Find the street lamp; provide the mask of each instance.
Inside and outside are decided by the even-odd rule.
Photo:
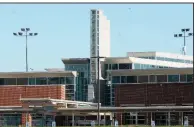
[[[184,39],[184,45],[182,49],[183,55],[186,55],[186,37],[194,36],[192,35],[194,34],[189,32],[190,30],[190,28],[183,28],[185,29],[181,29],[181,32],[184,34],[174,34],[174,37],[183,37]]]
[[[28,42],[28,36],[36,36],[39,34],[37,33],[29,33],[30,29],[31,28],[21,28],[21,31],[16,33],[13,33],[14,36],[17,36],[26,37],[26,72],[28,72],[28,45],[27,40]]]
[[[97,94],[98,98],[98,126],[100,126],[100,77],[99,73],[100,67],[100,59],[102,58],[106,58],[104,57],[99,56],[99,52],[98,52],[97,56],[98,54],[98,56],[92,57],[90,58],[96,58],[98,63],[97,67],[98,66],[97,74],[98,73],[97,81],[98,89],[98,96]]]

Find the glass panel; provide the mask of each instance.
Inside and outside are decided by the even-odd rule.
[[[157,75],[157,82],[167,82],[167,75]]]
[[[5,81],[5,85],[16,85],[16,78],[6,78],[4,79]]]
[[[109,64],[109,70],[112,70],[112,66],[113,65]]]
[[[47,83],[47,78],[43,77],[44,78],[36,78],[36,85],[46,85]]]
[[[140,69],[140,64],[134,64],[134,69]]]
[[[185,60],[179,59],[178,58],[178,62],[183,63],[185,62]]]
[[[65,77],[60,77],[60,84],[66,84]]]
[[[119,64],[119,69],[132,69],[132,64],[126,63],[127,64],[123,63],[125,64]]]
[[[17,81],[17,85],[28,85],[28,78],[18,78]]]
[[[192,74],[188,74],[187,77],[187,82],[193,82],[193,75]]]
[[[60,84],[60,78],[58,77],[51,77],[53,78],[48,78],[48,84]]]
[[[108,64],[105,64],[105,70],[108,70]]]
[[[120,76],[113,76],[112,79],[112,83],[120,83]]]
[[[149,78],[149,82],[156,82],[156,75],[150,75]]]
[[[79,77],[84,77],[84,72],[79,72]]]
[[[96,11],[94,10],[90,11],[93,13],[91,14],[96,14]]]
[[[158,60],[164,61],[164,57],[156,57],[157,61]]]
[[[179,75],[168,75],[168,82],[179,82]]]
[[[29,85],[36,85],[36,79],[34,78],[29,78]]]
[[[66,84],[74,84],[74,77],[66,77]]]
[[[137,83],[137,76],[127,76],[127,83]]]
[[[148,76],[138,76],[138,83],[147,83],[148,81]]]
[[[187,80],[187,75],[180,75],[180,82],[186,82]]]
[[[127,76],[121,76],[121,83],[127,83]]]
[[[155,57],[149,57],[149,59],[155,59]]]
[[[118,68],[118,64],[112,64],[112,70],[117,70]]]
[[[0,85],[5,85],[4,80],[4,78],[0,78]]]

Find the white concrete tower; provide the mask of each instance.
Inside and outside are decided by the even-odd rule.
[[[107,18],[103,13],[103,11],[96,9],[92,9],[90,12],[90,57],[97,57],[99,52],[99,56],[104,57],[110,57],[110,22]],[[90,70],[91,76],[90,74],[91,84],[95,84],[96,81],[98,76],[97,72],[98,68],[98,64],[97,59],[94,59],[94,58],[90,60]],[[99,74],[101,79],[101,69]],[[94,93],[96,94],[95,90]],[[94,89],[96,89],[95,87]]]

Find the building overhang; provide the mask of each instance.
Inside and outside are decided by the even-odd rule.
[[[35,77],[33,78],[38,77],[73,77],[71,76],[75,77],[77,76],[77,72],[75,71],[51,71],[52,72],[48,71],[36,72],[32,71],[34,72],[1,72],[0,74],[0,78],[27,78],[31,77],[31,78]]]
[[[184,63],[175,62],[165,61],[152,59],[148,59],[133,57],[107,57],[109,58],[105,58],[105,62],[103,63],[108,64],[112,64],[127,63],[145,64],[149,65],[160,66],[165,66],[179,68],[186,67],[184,68],[191,67],[192,69],[193,65],[194,64]]]
[[[97,103],[87,102],[77,101],[65,100],[59,99],[43,98],[21,98],[20,101],[24,104],[30,106],[44,106],[42,107],[47,106],[61,107],[68,108],[77,108],[88,107],[86,108],[90,107],[88,108],[93,107],[97,107],[98,104]]]
[[[62,62],[65,64],[89,64],[90,63],[90,59],[88,58],[62,58]]]
[[[155,68],[153,69],[136,69],[126,70],[128,69],[120,70],[107,70],[108,74],[109,72],[111,76],[133,76],[137,75],[135,76],[144,75],[166,75],[170,74],[168,75],[174,74],[172,75],[179,74],[193,74],[193,68]]]
[[[149,107],[100,107],[100,112],[193,112],[193,106],[151,106]],[[96,108],[58,108],[58,111],[61,112],[98,112],[98,109]]]

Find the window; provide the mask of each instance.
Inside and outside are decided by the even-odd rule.
[[[156,82],[156,76],[154,75],[150,75],[149,78],[149,82]]]
[[[74,85],[66,85],[66,90],[74,90]]]
[[[16,85],[16,78],[5,78],[4,81],[5,81],[5,85]]]
[[[32,85],[36,85],[36,79],[34,78],[29,78],[29,82],[28,80],[29,83],[27,84]]]
[[[140,64],[134,64],[134,69],[140,69]]]
[[[148,81],[148,76],[138,76],[138,83],[147,83]]]
[[[187,82],[193,82],[193,75],[192,74],[188,74],[187,77]]]
[[[3,78],[0,78],[0,85],[5,85],[4,80]]]
[[[180,82],[186,82],[187,80],[187,75],[180,75]]]
[[[74,77],[66,77],[66,84],[74,84]]]
[[[46,85],[47,83],[47,78],[45,77],[41,78],[36,78],[36,85]]]
[[[185,63],[185,60],[180,59],[176,60],[181,63]]]
[[[48,78],[48,84],[60,84],[60,78],[58,77],[52,77]]]
[[[59,79],[59,83],[62,84],[66,84],[65,77],[60,77]]]
[[[112,70],[118,70],[118,64],[112,64]]]
[[[119,64],[119,69],[132,69],[132,64],[127,64],[129,63],[125,64],[126,63],[122,64]]]
[[[112,66],[113,65],[109,64],[109,70],[112,70]]]
[[[127,76],[121,76],[121,83],[127,83]]]
[[[113,76],[112,79],[112,83],[120,83],[120,76]]]
[[[18,78],[17,81],[17,85],[28,85],[28,78]]]
[[[84,72],[79,72],[79,77],[84,77]]]
[[[105,68],[104,66],[105,70],[108,70],[108,64],[105,64]]]
[[[137,83],[137,76],[127,76],[127,83]]]
[[[91,14],[96,14],[96,11],[94,10],[90,11],[93,13]]]
[[[99,32],[99,21],[98,19],[97,22],[97,26],[98,28],[97,28]]]
[[[156,57],[157,61],[158,60],[164,61],[164,57]]]
[[[157,82],[167,82],[167,75],[157,75]]]
[[[168,75],[168,82],[179,82],[179,75]]]
[[[149,57],[149,59],[155,59],[155,57]]]

